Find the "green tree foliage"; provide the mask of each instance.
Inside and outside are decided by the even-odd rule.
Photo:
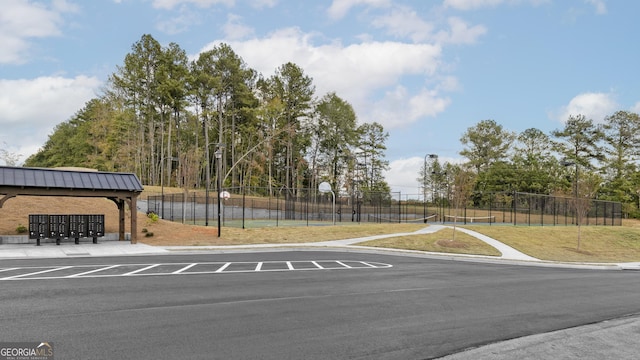
[[[589,169],[594,168],[593,160],[603,160],[603,150],[600,142],[604,136],[602,129],[593,123],[592,119],[588,119],[583,115],[572,116],[566,121],[564,128],[552,131],[552,135],[557,139],[553,143],[554,149],[567,161],[575,162],[580,166]]]
[[[282,105],[282,112],[277,121],[277,127],[285,130],[277,136],[274,155],[273,164],[285,171],[281,171],[277,181],[288,189],[296,189],[302,187],[304,183],[304,174],[308,168],[305,160],[306,150],[310,145],[311,139],[308,123],[311,114],[313,97],[315,90],[312,80],[300,67],[292,63],[287,63],[277,68],[275,74],[268,81],[268,89],[271,98],[278,98]]]
[[[339,97],[334,93],[329,93],[323,97],[316,106],[314,120],[311,125],[313,137],[310,157],[315,171],[320,174],[325,174],[333,189],[340,189],[345,183],[343,176],[346,172],[350,157],[348,155],[357,144],[357,129],[355,112],[350,104]],[[318,184],[312,184],[313,189]]]
[[[364,164],[362,184],[362,190],[384,193],[388,193],[390,188],[383,175],[384,171],[388,170],[389,166],[388,161],[384,160],[384,151],[387,149],[385,143],[389,136],[381,124],[375,122],[362,124],[358,128],[359,139],[358,144],[359,153],[357,155],[360,160],[358,162]]]
[[[45,144],[40,150],[25,161],[25,166],[44,167],[88,167],[103,170],[113,170],[113,158],[109,156],[109,144],[104,132],[106,124],[104,120],[110,113],[105,104],[95,99],[88,102],[84,108],[67,121],[57,125]]]
[[[533,128],[529,128],[518,135],[512,158],[513,168],[510,181],[511,186],[508,190],[516,189],[521,192],[540,193],[548,193],[555,188],[555,179],[552,171],[548,170],[558,167],[558,163],[553,155],[552,150],[551,140],[548,135],[537,129]]]
[[[251,68],[226,44],[219,44],[190,61],[177,43],[162,45],[150,35],[146,34],[133,44],[122,65],[111,75],[102,95],[92,100],[70,119],[58,125],[41,150],[26,161],[27,166],[79,166],[111,171],[124,171],[136,173],[144,184],[189,187],[210,186],[219,174],[225,187],[244,185],[267,187],[274,193],[286,187],[289,195],[296,195],[300,188],[318,185],[320,179],[331,180],[336,189],[346,185],[346,179],[353,178],[355,155],[359,150],[367,160],[367,188],[388,189],[381,174],[388,165],[384,158],[384,142],[388,136],[380,124],[357,128],[354,108],[335,93],[329,93],[319,100],[315,99],[313,81],[297,64],[287,63],[275,69],[272,76],[264,77]],[[221,172],[215,171],[214,151],[222,150]],[[312,168],[309,164],[314,156],[317,162]]]
[[[603,150],[606,156],[603,161],[602,172],[605,178],[604,188],[602,191],[602,198],[634,204],[635,204],[640,186],[637,181],[634,181],[634,173],[638,172],[637,163],[640,153],[640,117],[638,114],[625,111],[619,111],[605,118],[605,123],[603,127],[604,133],[604,141],[608,146]]]
[[[256,75],[232,49],[228,44],[220,44],[211,49],[200,54],[197,60],[191,64],[192,73],[191,82],[193,97],[201,119],[204,136],[203,148],[207,160],[206,165],[213,163],[211,148],[220,148],[224,153],[223,183],[235,187],[238,183],[247,184],[242,180],[252,171],[251,162],[252,157],[243,156],[246,151],[264,138],[263,130],[256,124],[255,109],[258,104],[253,92],[255,85]],[[205,173],[209,173],[210,169],[205,169]]]
[[[503,191],[513,187],[514,176],[505,172],[512,171],[510,164],[506,164],[504,160],[508,159],[510,150],[515,138],[515,134],[506,130],[494,120],[483,120],[474,126],[469,128],[462,136],[461,141],[465,148],[459,153],[469,159],[469,164],[475,171],[478,178],[477,191]]]
[[[509,155],[508,152],[515,138],[515,134],[506,130],[494,120],[482,120],[473,127],[469,128],[462,136],[461,141],[464,147],[460,154],[468,158],[470,163],[475,169],[477,173],[484,171],[495,162],[506,159]]]
[[[157,131],[160,118],[160,111],[166,111],[165,107],[160,102],[161,98],[158,94],[159,82],[162,78],[157,73],[162,57],[162,47],[151,35],[145,34],[132,47],[132,52],[125,56],[124,65],[117,68],[117,72],[110,77],[111,88],[112,93],[122,98],[122,102],[131,112],[133,117],[128,119],[134,122],[128,126],[128,130],[132,132],[131,136],[134,140],[134,145],[127,149],[132,152],[125,155],[134,159],[134,171],[144,183],[155,184],[159,176],[155,165],[157,156],[162,153],[158,150],[158,138]],[[167,173],[171,173],[170,168]]]
[[[501,199],[508,202],[511,193],[515,191],[545,194],[563,194],[574,198],[577,192],[580,198],[589,197],[619,201],[623,202],[623,211],[628,214],[633,213],[640,203],[640,174],[636,165],[640,140],[640,122],[637,114],[619,111],[605,119],[605,125],[598,125],[581,115],[569,117],[563,128],[553,131],[548,135],[537,129],[530,128],[517,135],[505,130],[493,120],[484,120],[467,130],[461,139],[465,149],[461,152],[467,159],[475,174],[473,200],[475,205],[488,206],[489,194],[495,194],[492,200]],[[417,180],[424,180],[424,169]]]

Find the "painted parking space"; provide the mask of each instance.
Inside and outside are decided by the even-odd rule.
[[[67,266],[17,267],[0,268],[0,281],[19,280],[65,279],[111,277],[150,276],[169,275],[218,274],[266,272],[342,270],[377,269],[392,268],[391,264],[384,263],[352,260],[319,260],[289,261],[284,260],[280,261],[222,262],[178,263],[126,264],[87,265]]]

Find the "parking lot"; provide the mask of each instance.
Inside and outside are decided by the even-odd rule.
[[[393,265],[382,263],[351,260],[316,260],[294,261],[281,260],[283,261],[250,261],[220,262],[184,263],[126,264],[59,266],[17,267],[0,268],[0,280],[66,279],[129,276],[217,274],[252,272],[304,271],[323,270],[347,270],[389,268]]]

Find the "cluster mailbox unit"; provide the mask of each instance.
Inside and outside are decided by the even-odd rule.
[[[29,239],[36,239],[37,246],[40,246],[40,240],[44,238],[56,239],[56,244],[60,245],[62,239],[67,238],[71,238],[75,239],[75,244],[79,244],[79,238],[92,238],[95,245],[98,237],[103,237],[105,226],[103,214],[85,215],[58,215],[34,214],[36,215],[29,215]]]

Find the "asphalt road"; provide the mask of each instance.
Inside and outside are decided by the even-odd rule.
[[[0,281],[0,341],[49,341],[54,343],[56,359],[420,359],[435,358],[487,343],[602,321],[640,312],[640,279],[637,272],[563,269],[480,263],[366,253],[325,251],[280,252],[105,258],[3,260],[0,265],[6,274],[38,266],[71,266],[59,271],[67,276],[83,264],[82,273],[118,264],[102,277],[57,277],[30,279],[26,276]],[[239,272],[215,272],[217,265],[211,265],[211,271],[194,274],[186,273],[144,276],[144,272],[184,268],[191,263],[246,264],[246,269]],[[326,268],[312,266],[305,263],[329,264],[336,260],[347,264],[366,264],[362,266]],[[303,270],[282,265],[288,261],[310,269]],[[393,266],[365,266],[373,263]],[[254,271],[261,261],[261,271]]]

